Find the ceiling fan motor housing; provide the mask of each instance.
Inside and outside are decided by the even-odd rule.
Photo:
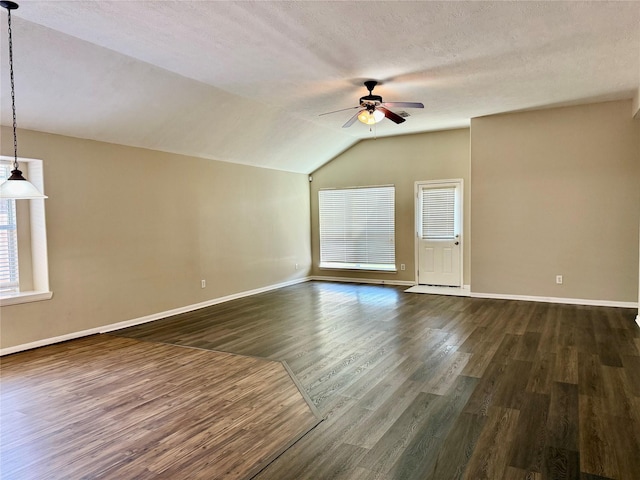
[[[372,91],[378,83],[377,81],[373,80],[369,80],[364,82],[365,86],[369,92],[369,95],[360,98],[360,106],[369,110],[374,110],[378,106],[382,105],[382,97],[377,95],[373,95]]]
[[[370,106],[379,106],[382,102],[382,97],[377,95],[368,95],[360,98],[360,105],[365,108],[366,108]]]

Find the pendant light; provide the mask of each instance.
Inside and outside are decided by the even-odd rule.
[[[18,163],[17,146],[17,130],[15,100],[14,76],[13,67],[13,51],[11,21],[11,10],[17,9],[19,5],[14,2],[1,0],[0,6],[7,9],[8,15],[9,55],[11,91],[13,118],[14,161],[10,177],[0,185],[0,198],[5,199],[43,199],[47,197],[40,192],[32,183],[26,180],[19,169]]]

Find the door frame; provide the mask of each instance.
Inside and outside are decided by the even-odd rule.
[[[419,229],[421,222],[420,213],[420,187],[425,186],[433,186],[457,184],[459,195],[459,213],[456,227],[459,232],[460,252],[460,288],[464,288],[464,247],[465,243],[464,220],[464,181],[461,177],[454,179],[416,181],[414,184],[414,243],[415,285],[419,285],[419,244],[420,238]],[[450,287],[441,287],[445,289]]]

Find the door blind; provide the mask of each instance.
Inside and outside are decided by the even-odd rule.
[[[16,205],[15,200],[7,199],[0,199],[0,292],[19,292],[18,247],[17,234],[16,211]],[[0,166],[0,183],[4,182],[10,175],[11,166],[3,162]]]
[[[390,186],[342,189],[319,190],[320,256],[320,266],[327,268],[364,269],[373,270],[395,270],[395,186]]]
[[[440,187],[436,188],[425,188],[421,190],[422,194],[422,238],[429,239],[446,239],[455,237],[455,213],[456,187]]]

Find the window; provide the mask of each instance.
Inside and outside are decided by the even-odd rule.
[[[426,188],[421,189],[422,195],[422,238],[437,239],[447,239],[454,238],[455,234],[455,228],[456,186],[448,187]]]
[[[320,267],[325,268],[395,271],[395,186],[377,186],[342,189],[328,189],[319,191],[320,257]]]
[[[26,200],[18,200],[0,199],[0,301],[2,306],[49,299],[53,296],[49,289],[47,247],[44,199]],[[40,191],[44,192],[43,177],[43,164],[41,160],[19,158],[20,169],[25,175]],[[11,173],[13,158],[2,156],[0,160],[0,181],[4,181]]]
[[[2,198],[0,201],[0,294],[9,293],[19,292],[18,246],[16,214],[16,201]],[[0,184],[10,176],[11,165],[4,162],[0,164]]]

